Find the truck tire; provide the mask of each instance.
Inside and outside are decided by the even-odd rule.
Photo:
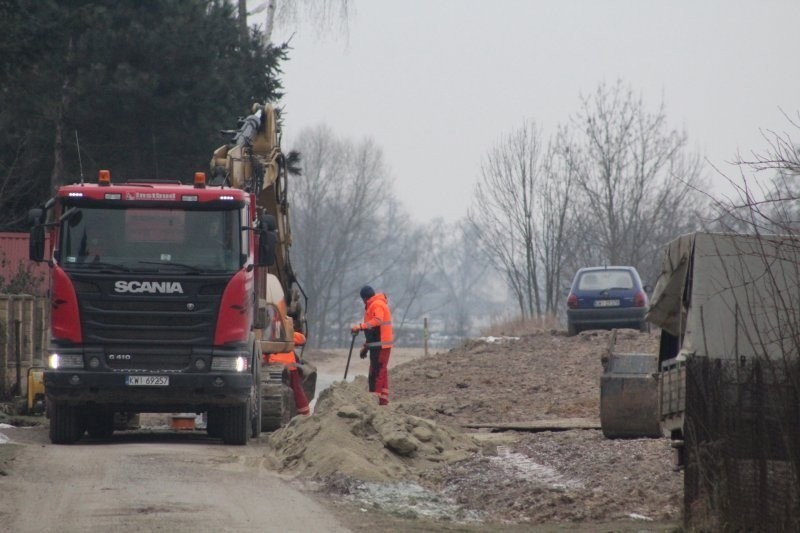
[[[241,404],[227,407],[223,409],[224,417],[222,423],[222,439],[225,444],[236,445],[246,445],[250,430],[250,421],[249,414],[250,410],[249,401]]]
[[[209,437],[216,438],[221,438],[223,434],[223,427],[224,413],[222,409],[216,408],[210,408],[207,412],[206,430]]]
[[[52,443],[57,444],[72,444],[81,438],[85,429],[85,425],[80,408],[63,403],[52,403],[48,406],[50,417],[49,436]]]
[[[249,412],[250,413],[251,435],[252,438],[259,438],[262,431],[262,411],[263,407],[262,402],[261,369],[261,358],[254,352],[253,360],[254,364],[253,384],[251,394],[251,400]]]
[[[114,413],[104,413],[100,412],[88,417],[87,422],[87,432],[92,439],[105,439],[109,437],[113,434],[115,427]]]

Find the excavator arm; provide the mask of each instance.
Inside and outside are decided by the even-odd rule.
[[[286,159],[280,148],[280,127],[278,110],[271,104],[255,104],[250,115],[244,118],[239,129],[234,131],[232,142],[215,150],[211,162],[211,185],[228,185],[255,194],[258,215],[263,231],[268,232],[273,243],[274,259],[267,271],[278,279],[283,290],[287,314],[292,318],[295,331],[305,332],[305,317],[300,299],[302,293],[291,265],[289,251],[292,241],[289,219],[288,185]],[[267,294],[259,294],[259,298],[266,299]]]

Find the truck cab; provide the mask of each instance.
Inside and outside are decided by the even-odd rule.
[[[86,430],[93,437],[112,433],[114,412],[208,412],[209,432],[232,444],[245,444],[249,435],[260,434],[260,347],[254,327],[257,256],[256,214],[253,195],[237,188],[206,187],[202,174],[196,177],[195,184],[132,182],[112,185],[108,173],[102,170],[97,183],[62,186],[49,204],[49,224],[42,217],[32,232],[31,258],[48,260],[51,268],[51,328],[46,371],[44,376],[51,440],[56,443],[74,443]],[[45,255],[42,234],[47,227],[53,248]]]

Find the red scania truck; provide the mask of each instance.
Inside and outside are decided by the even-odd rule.
[[[61,187],[43,208],[31,210],[31,259],[50,262],[51,274],[51,330],[44,381],[51,442],[65,444],[76,442],[87,431],[90,437],[108,437],[114,430],[115,413],[150,412],[207,412],[207,433],[229,444],[245,444],[250,436],[259,436],[263,424],[273,429],[292,414],[281,368],[266,367],[263,354],[292,350],[292,331],[305,329],[295,279],[288,260],[289,237],[285,177],[273,108],[258,106],[232,145],[217,150],[211,164],[216,183],[206,183],[206,174],[196,172],[193,183],[134,180],[116,184],[109,172],[100,170],[97,183],[78,183]],[[311,365],[303,367],[312,397],[316,373]],[[45,252],[45,232],[50,234],[51,249]]]

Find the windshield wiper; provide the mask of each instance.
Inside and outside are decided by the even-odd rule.
[[[205,271],[193,265],[185,263],[166,261],[151,261],[139,260],[138,263],[145,264],[149,264],[163,266],[173,266],[183,268],[199,274]]]

